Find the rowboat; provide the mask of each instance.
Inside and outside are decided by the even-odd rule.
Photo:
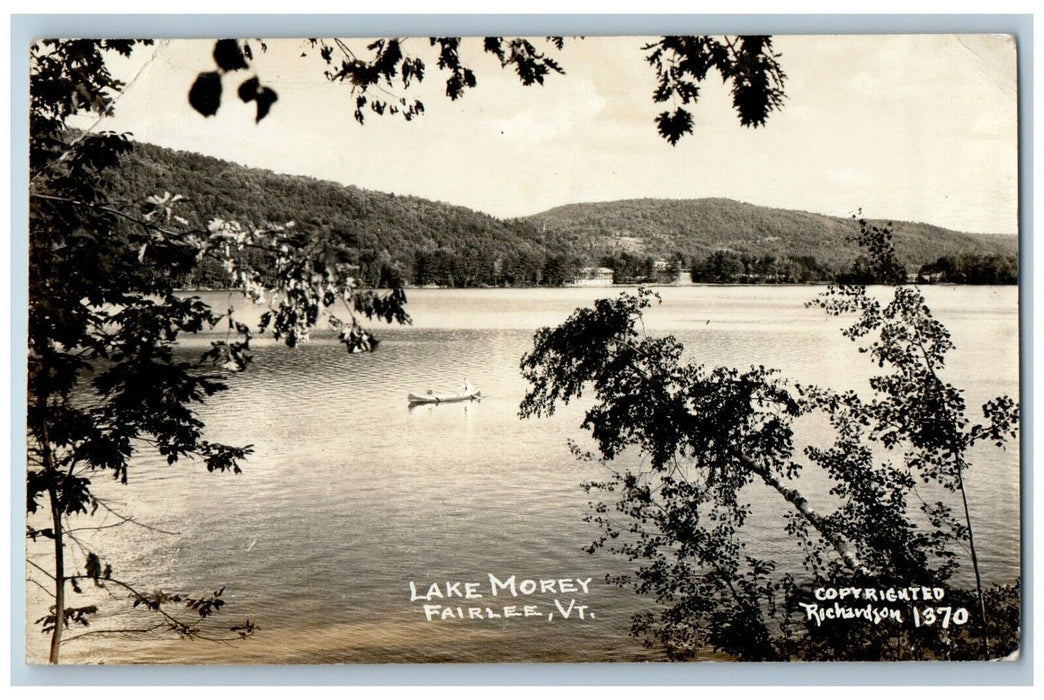
[[[448,403],[478,400],[482,398],[481,390],[469,393],[453,394],[435,393],[417,394],[410,392],[408,398],[410,404],[431,404]]]

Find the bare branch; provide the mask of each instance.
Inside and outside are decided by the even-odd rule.
[[[149,633],[165,627],[163,623],[160,623],[147,628],[133,629],[128,628],[120,629],[93,630],[70,636],[65,637],[64,642],[67,643],[92,635],[124,634]]]

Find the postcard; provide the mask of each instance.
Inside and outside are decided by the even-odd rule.
[[[30,664],[313,664],[1018,660],[1021,638],[1018,49],[1013,36],[988,34],[732,35],[693,36],[39,39],[30,48],[25,655]]]

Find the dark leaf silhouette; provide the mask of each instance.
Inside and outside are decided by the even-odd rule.
[[[220,106],[222,89],[220,73],[214,72],[205,72],[198,75],[189,93],[189,102],[195,110],[204,116],[208,117],[216,114]]]
[[[275,103],[278,98],[276,93],[271,89],[267,87],[262,87],[258,92],[255,98],[257,109],[255,122],[259,123],[269,112],[271,105]]]
[[[238,91],[238,96],[244,103],[252,101],[256,98],[260,85],[257,77],[253,77],[240,84]]]
[[[216,42],[213,54],[214,59],[218,67],[223,71],[234,71],[248,68],[246,61],[237,41],[233,39],[224,39]]]
[[[741,124],[746,127],[763,126],[771,112],[780,109],[785,98],[784,88],[786,76],[778,62],[780,55],[774,51],[771,36],[665,36],[643,47],[647,51],[646,60],[656,73],[656,86],[653,93],[654,102],[676,101],[683,105],[695,104],[699,98],[699,85],[715,70],[730,87],[733,105]],[[691,133],[691,119],[682,118],[680,108],[672,115],[664,111],[657,119],[659,134],[673,145],[686,133]]]
[[[94,552],[89,552],[85,564],[86,575],[93,580],[97,586],[102,573],[102,567],[98,556]]]
[[[690,113],[686,110],[679,107],[673,114],[669,112],[665,111],[659,114],[656,119],[658,133],[673,146],[677,143],[684,134],[691,134],[693,131],[693,121]]]

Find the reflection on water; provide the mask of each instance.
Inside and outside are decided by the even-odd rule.
[[[142,457],[133,466],[128,487],[97,480],[96,489],[155,527],[179,533],[173,536],[126,526],[102,531],[86,542],[123,575],[144,585],[198,592],[228,583],[229,625],[247,615],[262,626],[256,638],[230,648],[157,639],[100,636],[70,643],[63,651],[66,660],[196,662],[588,661],[657,658],[628,635],[630,614],[644,605],[632,593],[604,584],[605,573],[626,571],[626,563],[583,551],[597,533],[583,520],[590,498],[579,485],[600,475],[600,466],[575,462],[566,440],[586,440],[579,426],[583,405],[574,404],[549,419],[521,421],[516,414],[525,386],[517,367],[536,327],[561,322],[576,307],[617,290],[415,290],[409,294],[414,327],[382,329],[383,344],[375,355],[349,355],[328,332],[293,350],[262,339],[248,371],[228,377],[229,388],[201,411],[211,440],[255,446],[241,476],[210,475],[198,467]],[[837,333],[840,323],[802,305],[815,291],[808,288],[693,287],[661,290],[665,301],[646,320],[649,333],[676,333],[694,359],[713,364],[772,365],[797,381],[858,387],[870,373],[864,357]],[[976,407],[993,394],[1018,394],[1016,289],[930,288],[926,292],[937,316],[952,329],[957,347],[947,371]],[[504,579],[592,578],[590,593],[580,597],[596,617],[582,620],[510,619],[425,621],[419,602],[410,600],[409,583],[486,581],[490,573]],[[1018,573],[1018,451],[981,450],[967,479],[987,581],[1008,581]],[[757,546],[781,561],[781,568],[800,568],[798,555],[777,524],[786,506],[771,494],[751,488],[756,514],[749,526]],[[481,401],[408,407],[408,392],[455,391],[465,378],[484,394]],[[125,599],[101,599],[115,627],[140,625],[140,612],[129,613]],[[558,595],[536,592],[526,601],[548,612]],[[180,352],[193,356],[210,343],[207,337],[188,340]],[[30,651],[44,654],[42,635],[30,632]]]

